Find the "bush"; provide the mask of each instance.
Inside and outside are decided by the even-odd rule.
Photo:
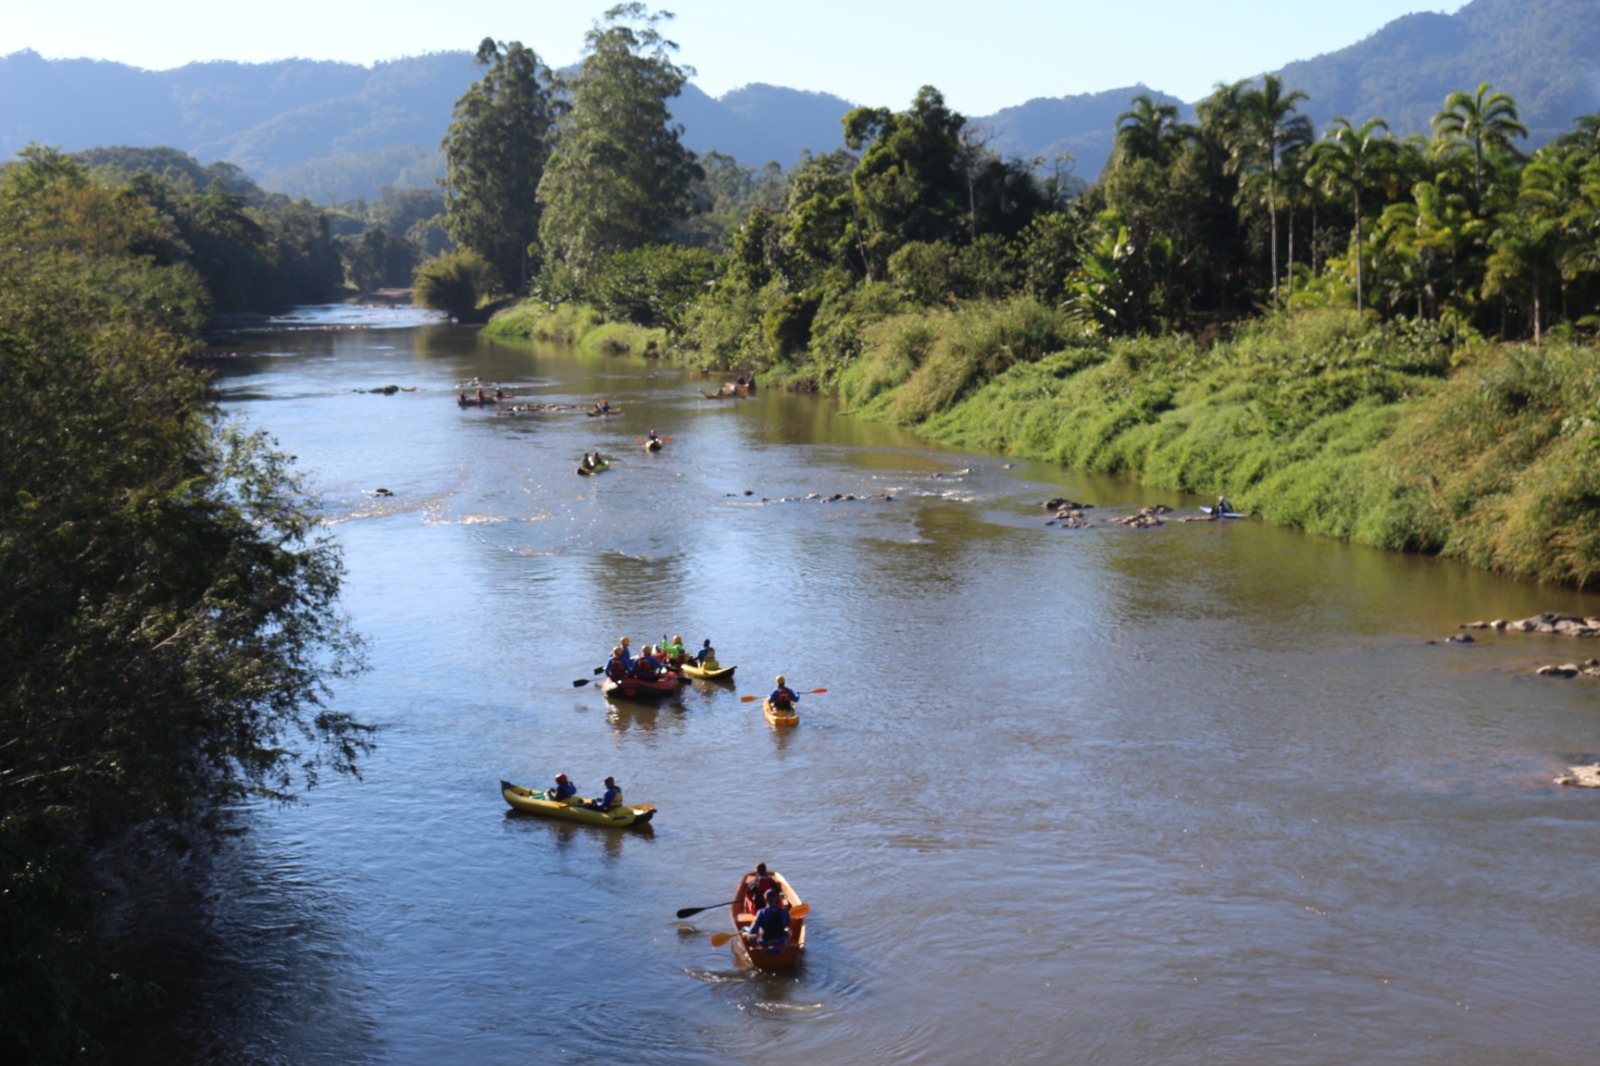
[[[494,291],[494,270],[481,255],[468,249],[444,253],[425,263],[418,269],[413,282],[413,302],[419,306],[442,311],[461,323],[477,318],[479,305]]]

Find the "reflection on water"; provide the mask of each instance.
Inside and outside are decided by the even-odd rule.
[[[818,398],[771,393],[735,403],[703,399],[694,378],[643,362],[492,343],[454,326],[401,331],[308,331],[241,342],[217,364],[224,405],[298,454],[350,568],[346,604],[370,642],[374,669],[337,692],[336,706],[384,728],[363,782],[331,782],[302,807],[264,812],[212,881],[204,945],[169,949],[181,962],[169,1024],[192,1035],[193,1061],[781,1063],[1065,1061],[1587,1062],[1599,1033],[1586,974],[1600,961],[1600,909],[1580,872],[1600,858],[1596,796],[1549,783],[1570,754],[1600,751],[1595,687],[1532,677],[1543,657],[1577,655],[1574,645],[1490,632],[1472,646],[1431,645],[1464,621],[1557,609],[1600,615],[1594,599],[1302,536],[1257,522],[1047,529],[1041,501],[1066,494],[1109,514],[1195,502],[1037,464],[928,450],[902,431],[846,418]],[[744,974],[708,939],[728,921],[724,909],[676,922],[674,910],[729,899],[739,875],[763,859],[788,874],[814,910],[804,967],[791,977]],[[664,632],[714,644],[737,684],[694,683],[659,705],[607,700],[586,680],[623,633],[639,645]],[[588,792],[609,773],[659,813],[647,831],[616,832],[507,813],[497,781],[542,782],[564,770]],[[517,416],[455,405],[455,391],[476,379],[573,411]],[[804,692],[798,729],[771,729],[754,701],[780,672]],[[615,462],[602,478],[575,477],[577,458],[598,448]],[[603,395],[626,414],[602,421],[577,410]],[[651,457],[637,443],[653,427],[673,442]]]

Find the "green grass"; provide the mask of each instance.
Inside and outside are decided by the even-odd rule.
[[[1052,338],[1035,311],[990,307],[888,318],[863,330],[864,351],[838,381],[842,402],[860,416],[910,425],[929,437],[958,447],[1051,460],[1072,468],[1130,476],[1154,487],[1209,495],[1225,492],[1240,506],[1278,523],[1388,549],[1444,554],[1496,572],[1581,587],[1600,587],[1600,349],[1573,341],[1534,347],[1485,345],[1453,353],[1435,333],[1403,324],[1377,325],[1336,310],[1267,318],[1209,350],[1181,337],[1066,344],[1048,352],[1016,338]]]

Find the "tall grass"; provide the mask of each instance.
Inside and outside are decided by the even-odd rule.
[[[1388,549],[1441,553],[1494,571],[1583,587],[1600,587],[1600,349],[1571,341],[1539,348],[1482,346],[1455,352],[1429,328],[1366,322],[1349,312],[1325,311],[1264,318],[1230,341],[1205,350],[1185,337],[1142,338],[1097,345],[1065,342],[1045,309],[992,307],[892,318],[864,331],[864,352],[840,380],[841,399],[857,414],[912,425],[932,438],[962,447],[1053,460],[1071,467],[1127,475],[1156,488],[1231,496],[1236,504],[1284,524]]]

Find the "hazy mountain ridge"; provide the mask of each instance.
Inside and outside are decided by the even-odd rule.
[[[158,73],[95,59],[47,60],[25,50],[0,58],[0,157],[9,157],[33,140],[72,151],[108,145],[171,145],[207,162],[222,159],[242,167],[268,188],[324,200],[376,195],[379,185],[426,186],[443,170],[438,150],[455,101],[481,73],[468,52],[438,52],[365,66],[327,61],[289,60],[266,64],[205,61]],[[1396,19],[1354,45],[1280,68],[1287,85],[1311,95],[1301,107],[1320,127],[1339,114],[1360,122],[1382,116],[1398,135],[1425,131],[1448,93],[1487,81],[1516,98],[1533,147],[1571,128],[1572,118],[1600,109],[1600,0],[1475,0],[1454,14],[1418,13]],[[673,106],[687,145],[698,152],[720,151],[753,168],[772,160],[790,167],[804,151],[824,153],[842,146],[841,118],[855,104],[830,94],[753,83],[714,99],[691,83]],[[1071,174],[1092,181],[1110,153],[1116,119],[1138,91],[1175,103],[1175,97],[1138,85],[1088,94],[1037,99],[974,119],[1002,156],[1040,160],[1048,172],[1061,152],[1072,154]],[[874,106],[905,107],[908,101],[873,101]]]

